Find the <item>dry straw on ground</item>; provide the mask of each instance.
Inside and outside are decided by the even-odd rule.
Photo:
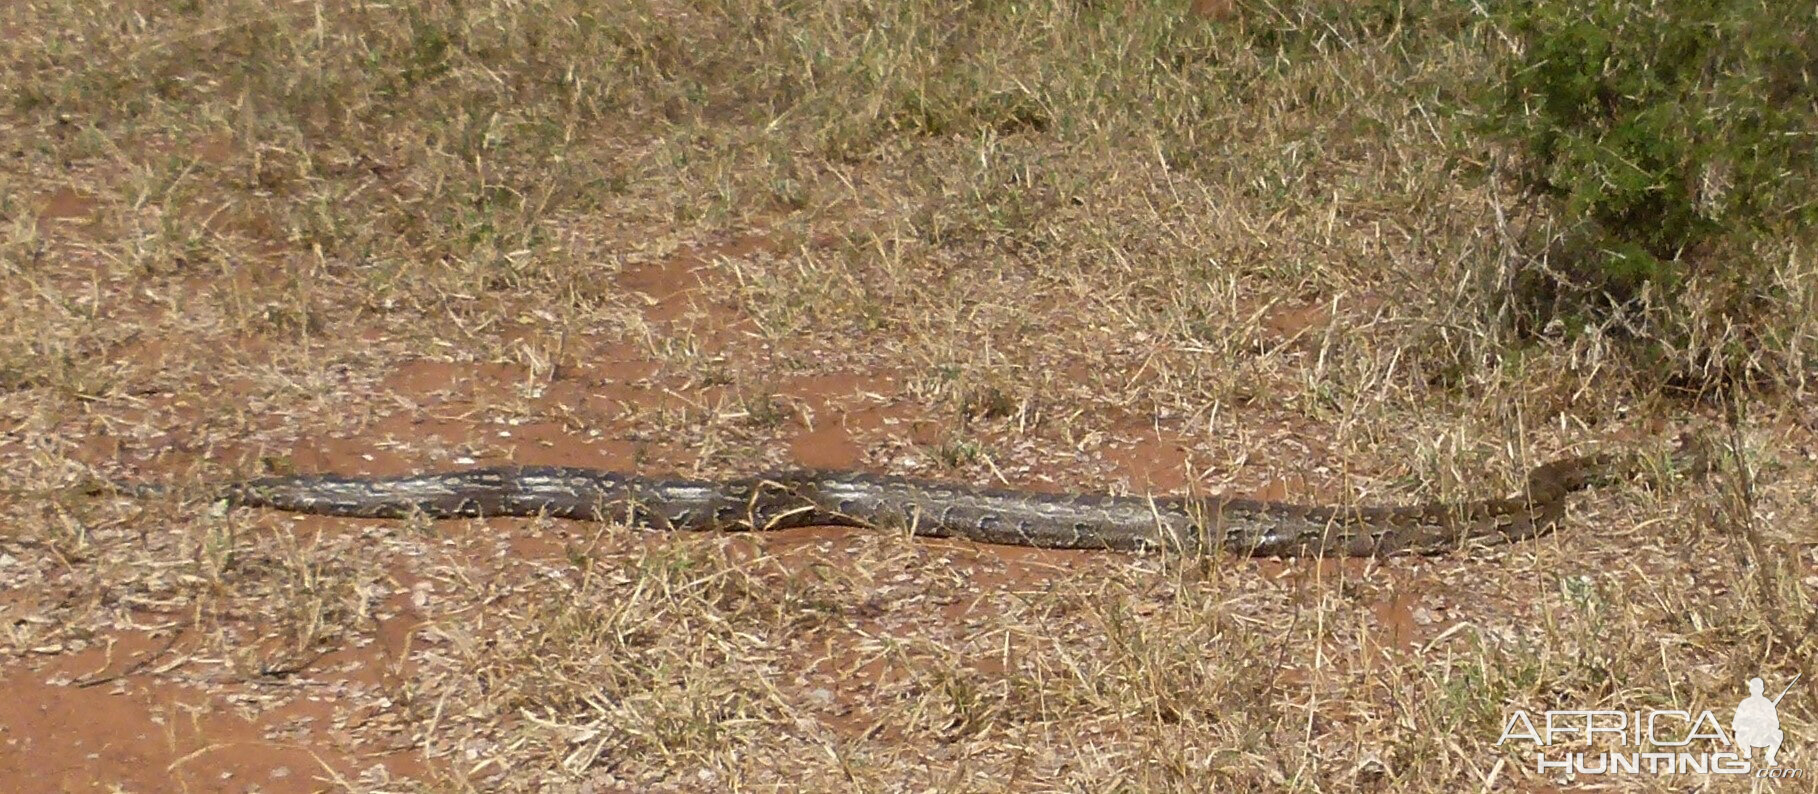
[[[1447,38],[1462,9],[1424,20],[1382,10],[1248,4],[1202,19],[1179,3],[797,4],[770,2],[91,3],[27,0],[0,8],[0,156],[0,774],[8,790],[512,790],[1545,789],[1527,754],[1493,744],[1511,708],[1733,708],[1748,678],[1812,675],[1814,415],[1799,384],[1740,400],[1732,418],[1700,399],[1637,388],[1600,337],[1511,339],[1494,312],[1520,212],[1447,102],[1487,73],[1483,42]],[[1048,489],[1213,490],[1307,501],[1395,502],[1504,492],[1537,460],[1612,445],[1654,449],[1681,427],[1731,426],[1723,470],[1707,482],[1623,487],[1578,499],[1560,532],[1530,544],[1427,558],[1333,563],[1012,551],[849,531],[674,537],[557,521],[388,522],[315,519],[83,496],[96,476],[188,482],[271,470],[393,472],[515,460],[713,476],[796,462]],[[1792,764],[1808,767],[1814,689],[1797,688],[1780,707]],[[1809,300],[1815,280],[1808,253],[1787,254],[1786,301]]]

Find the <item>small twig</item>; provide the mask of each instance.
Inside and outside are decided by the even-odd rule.
[[[81,688],[89,688],[119,680],[138,674],[171,650],[184,634],[193,624],[186,623],[179,627],[163,645],[154,651],[140,658],[118,673],[89,678],[74,682],[74,686]]]

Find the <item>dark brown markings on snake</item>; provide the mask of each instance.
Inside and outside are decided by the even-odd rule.
[[[1550,530],[1562,518],[1567,495],[1643,471],[1638,455],[1599,454],[1551,462],[1531,470],[1518,497],[1400,507],[1335,507],[1240,499],[1046,494],[983,488],[860,473],[815,471],[780,472],[722,481],[649,478],[589,469],[558,467],[500,467],[402,477],[303,475],[262,478],[226,485],[217,494],[231,504],[337,516],[398,517],[552,516],[588,520],[609,520],[664,530],[762,530],[822,524],[906,528],[916,534],[1023,546],[1143,551],[1163,548],[1192,553],[1218,549],[1255,556],[1364,556],[1395,553],[1434,553],[1466,543],[1522,540]],[[1692,441],[1670,459],[1674,468],[1701,473],[1708,465],[1703,447]],[[121,491],[145,496],[167,493],[160,487],[125,484]]]

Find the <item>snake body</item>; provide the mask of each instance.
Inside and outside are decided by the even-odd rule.
[[[544,515],[570,519],[615,521],[660,530],[746,531],[829,525],[893,528],[923,536],[1032,547],[1199,553],[1217,550],[1252,556],[1368,556],[1401,553],[1437,553],[1466,543],[1519,541],[1548,531],[1561,519],[1568,494],[1634,473],[1639,457],[1605,453],[1565,459],[1531,469],[1523,492],[1515,497],[1401,507],[1307,505],[1220,497],[1155,497],[1051,494],[971,487],[916,479],[851,472],[802,470],[725,480],[664,479],[569,467],[496,467],[397,477],[373,477],[320,474],[267,477],[226,485],[217,494],[229,504],[333,516],[395,518],[416,515],[437,518]]]

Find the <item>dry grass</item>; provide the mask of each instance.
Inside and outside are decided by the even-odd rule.
[[[1489,32],[1455,6],[1247,4],[1232,19],[1202,20],[1177,4],[790,4],[771,1],[93,4],[27,0],[0,9],[5,159],[0,168],[0,460],[10,493],[0,505],[0,648],[8,681],[107,672],[121,692],[197,691],[252,720],[242,740],[310,749],[319,765],[260,785],[385,790],[846,789],[1545,789],[1525,754],[1493,744],[1510,709],[1676,706],[1728,713],[1749,677],[1813,676],[1814,415],[1802,382],[1738,399],[1732,416],[1702,400],[1641,387],[1601,337],[1511,339],[1499,317],[1521,211],[1452,107],[1488,70]],[[394,471],[506,460],[718,475],[796,461],[1048,488],[1235,491],[1302,500],[1388,502],[1504,491],[1527,465],[1567,450],[1637,444],[1718,423],[1735,428],[1723,471],[1710,481],[1581,498],[1560,534],[1493,553],[1339,564],[1010,552],[855,533],[673,538],[562,522],[345,522],[88,498],[82,483],[120,474],[191,481],[267,469]],[[1808,317],[1818,285],[1809,250],[1787,241],[1780,312]],[[1809,688],[1781,705],[1795,766],[1818,731]],[[227,784],[187,773],[189,760],[164,770],[194,791]],[[330,711],[288,722],[312,698]],[[1810,329],[1784,337],[1796,360]]]

